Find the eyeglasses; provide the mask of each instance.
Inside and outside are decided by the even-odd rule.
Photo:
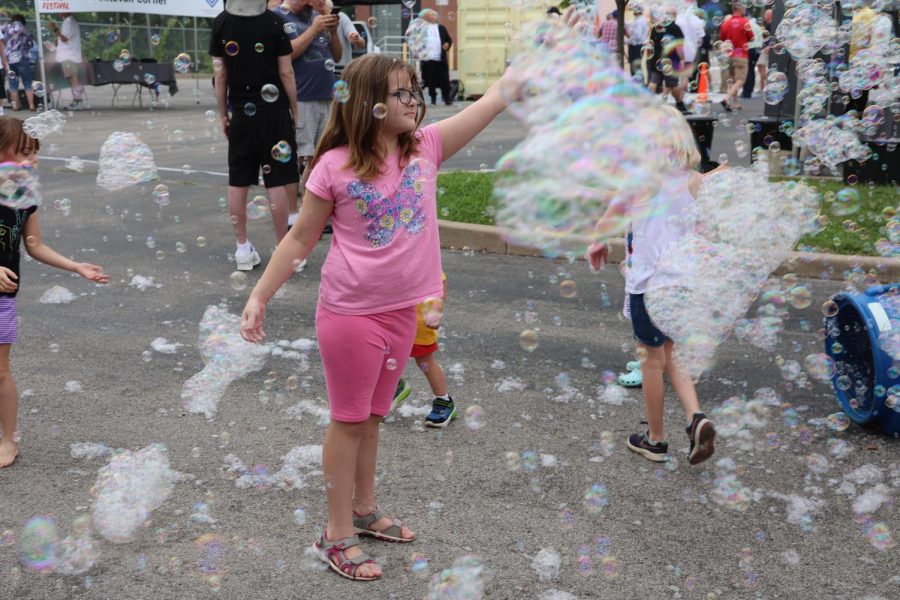
[[[414,99],[418,104],[422,104],[424,100],[420,94],[414,91],[406,89],[399,89],[388,94],[389,96],[396,97],[400,103],[407,106],[411,105]]]

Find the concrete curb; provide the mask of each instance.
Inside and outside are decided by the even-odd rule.
[[[900,281],[900,259],[879,257],[837,255],[833,254],[802,252],[794,252],[779,268],[775,274],[794,273],[800,277],[816,279],[842,281],[846,280],[848,272],[855,269],[860,269],[865,273],[874,273],[879,282],[890,283]],[[499,228],[492,226],[469,224],[439,220],[439,228],[442,247],[452,249],[466,249],[474,251],[521,256],[542,256],[540,252],[533,248],[514,245],[507,242]],[[610,263],[620,263],[624,258],[624,240],[611,240],[610,245]]]

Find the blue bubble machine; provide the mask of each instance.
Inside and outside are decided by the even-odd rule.
[[[894,361],[882,347],[886,341],[900,335],[900,283],[871,286],[863,293],[840,293],[833,297],[834,306],[826,313],[825,324],[825,352],[834,362],[832,381],[837,398],[844,412],[856,423],[873,427],[880,427],[887,435],[900,436],[900,361]]]

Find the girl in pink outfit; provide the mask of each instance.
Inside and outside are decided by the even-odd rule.
[[[463,112],[419,130],[425,114],[422,92],[412,66],[385,55],[371,54],[352,61],[342,73],[350,93],[345,102],[334,101],[306,185],[303,208],[297,222],[278,247],[248,301],[242,316],[241,333],[246,340],[260,343],[265,337],[262,328],[267,302],[314,248],[329,218],[335,233],[322,271],[316,319],[317,338],[324,367],[331,417],[323,448],[323,467],[328,506],[328,526],[313,547],[335,572],[352,580],[373,580],[381,577],[381,568],[359,548],[359,534],[386,541],[411,543],[416,535],[396,519],[383,515],[376,506],[374,483],[380,422],[390,409],[394,393],[413,344],[416,330],[416,304],[443,295],[442,272],[436,209],[436,177],[440,163],[454,155],[506,108],[497,84]]]

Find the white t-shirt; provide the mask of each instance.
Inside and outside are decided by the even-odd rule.
[[[697,52],[699,46],[705,33],[705,24],[704,20],[700,18],[691,10],[685,10],[678,15],[675,22],[682,30],[684,37],[684,58],[685,62],[694,62]]]
[[[429,23],[426,28],[427,36],[426,50],[423,59],[431,61],[441,61],[442,49],[439,27],[437,23]]]
[[[56,57],[57,62],[70,61],[76,63],[81,63],[83,59],[81,45],[80,26],[74,17],[70,16],[62,21],[60,28],[60,33],[67,38],[68,41],[58,40],[57,44]]]
[[[356,28],[350,19],[345,13],[341,12],[339,16],[338,36],[342,47],[342,57],[340,61],[336,62],[336,66],[342,67],[347,65],[352,58],[352,46],[348,37],[354,33],[358,33]]]

